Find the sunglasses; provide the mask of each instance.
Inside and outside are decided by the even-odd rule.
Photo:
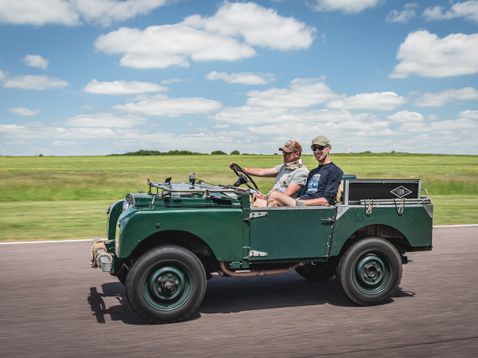
[[[311,146],[312,151],[321,150],[322,150],[328,147],[329,146],[316,145],[312,145],[314,146]]]

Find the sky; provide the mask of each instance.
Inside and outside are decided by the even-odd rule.
[[[206,153],[214,151],[273,154],[289,139],[298,140],[309,155],[311,139],[319,134],[330,137],[333,152],[344,153],[370,151],[478,155],[478,1],[306,0],[217,1],[185,0],[0,0],[0,155],[99,155],[130,152],[142,149],[163,151],[184,150]]]

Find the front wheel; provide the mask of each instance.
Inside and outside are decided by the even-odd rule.
[[[339,283],[346,296],[354,303],[362,306],[382,303],[388,299],[400,283],[402,272],[402,265],[401,258],[396,248],[389,242],[380,238],[368,238],[360,241],[348,249],[341,259],[338,269],[338,273]]]
[[[196,255],[183,247],[175,246],[164,246],[152,250],[137,260],[126,277],[126,288],[128,300],[134,311],[145,320],[151,323],[161,323],[174,322],[186,319],[196,311],[203,300],[206,290],[206,275],[203,265]]]

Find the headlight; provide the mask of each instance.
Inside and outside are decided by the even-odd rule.
[[[124,211],[130,208],[134,207],[135,201],[134,202],[134,197],[130,194],[128,194],[125,198],[124,202],[123,203],[123,211]]]

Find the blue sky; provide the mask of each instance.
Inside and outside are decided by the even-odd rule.
[[[306,148],[314,136],[321,134],[330,137],[335,152],[390,151],[450,154],[478,154],[478,1],[303,0],[221,1],[179,0],[0,0],[0,155],[90,155],[120,153],[142,149],[166,151],[176,149],[208,153],[215,150],[273,154],[287,139],[299,140]]]

